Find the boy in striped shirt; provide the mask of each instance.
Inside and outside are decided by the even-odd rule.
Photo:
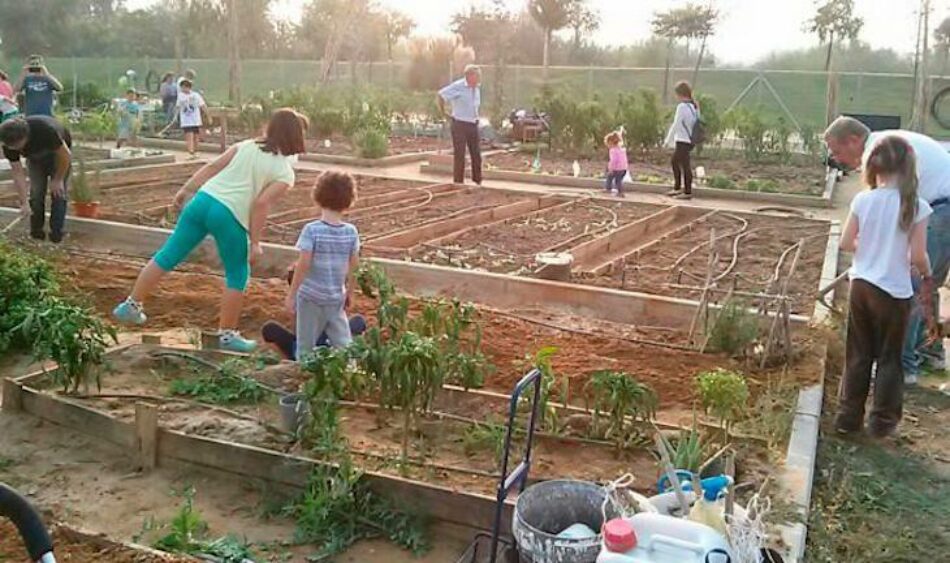
[[[360,244],[357,227],[343,221],[343,213],[351,207],[356,197],[355,181],[348,173],[325,172],[319,178],[313,192],[313,199],[322,209],[321,218],[308,224],[303,228],[297,243],[299,255],[292,284],[285,305],[290,313],[296,313],[297,359],[301,359],[314,348],[318,336],[325,332],[333,347],[346,347],[352,338],[345,308],[349,300],[348,287],[352,287],[352,278],[357,267]]]

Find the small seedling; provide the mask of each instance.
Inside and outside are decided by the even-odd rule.
[[[153,543],[153,547],[166,551],[202,557],[210,556],[222,563],[242,563],[254,556],[247,543],[232,535],[224,536],[216,539],[208,540],[207,536],[209,529],[208,525],[194,506],[194,500],[195,492],[193,488],[187,488],[184,493],[184,502],[169,524],[171,531],[160,539]]]
[[[507,429],[504,425],[491,423],[484,424],[474,424],[468,427],[465,432],[462,439],[463,448],[466,454],[471,457],[481,453],[487,450],[492,453],[496,468],[500,467],[504,453],[505,440],[507,433]]]
[[[202,375],[195,379],[189,378],[180,378],[172,380],[169,390],[172,395],[187,396],[199,401],[212,404],[250,404],[257,403],[264,399],[267,394],[255,379],[239,374],[239,364],[226,362],[217,373]]]

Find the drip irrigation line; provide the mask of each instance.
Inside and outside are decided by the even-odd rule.
[[[748,220],[731,214],[721,214],[721,216],[731,219],[739,221],[742,226],[738,230],[714,237],[707,240],[696,245],[678,258],[670,268],[673,271],[677,270],[683,262],[695,253],[708,246],[714,245],[720,240],[734,236],[744,232],[748,229]]]
[[[392,202],[390,205],[396,208],[375,213],[363,215],[361,214],[356,214],[352,216],[361,220],[374,219],[413,210],[416,209],[427,206],[434,199],[434,195],[432,191],[428,189],[422,189],[426,194],[425,200],[406,207],[402,207],[400,205],[406,203],[402,201]]]

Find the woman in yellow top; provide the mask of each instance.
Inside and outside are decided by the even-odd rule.
[[[119,321],[131,324],[145,324],[144,302],[167,272],[171,271],[191,253],[209,234],[214,238],[225,272],[226,284],[220,310],[219,329],[221,347],[230,351],[251,352],[256,348],[256,341],[242,338],[237,328],[250,270],[249,266],[262,252],[260,242],[270,206],[293,186],[295,178],[291,156],[305,152],[304,135],[307,119],[290,109],[279,109],[271,116],[264,138],[237,143],[214,161],[200,169],[176,194],[173,205],[182,210],[174,232],[140,273],[130,296],[113,310],[113,314]]]

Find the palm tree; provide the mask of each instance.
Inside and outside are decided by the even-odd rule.
[[[529,0],[528,5],[529,12],[532,17],[544,31],[543,68],[543,76],[546,81],[548,74],[550,45],[553,33],[568,26],[572,12],[576,9],[575,5],[583,0]]]

